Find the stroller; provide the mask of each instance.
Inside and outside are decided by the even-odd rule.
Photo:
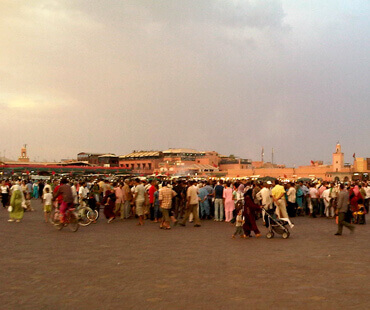
[[[365,216],[366,212],[364,206],[365,205],[360,204],[358,205],[359,209],[357,212],[353,212],[354,222],[356,224],[366,224],[366,221]]]
[[[280,235],[285,239],[289,238],[290,234],[290,233],[287,227],[286,227],[289,223],[281,219],[277,219],[273,212],[273,210],[267,210],[263,208],[267,217],[266,228],[267,226],[269,230],[266,236],[269,239],[273,238],[275,233],[279,234]]]

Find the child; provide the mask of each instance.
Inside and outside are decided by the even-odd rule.
[[[99,215],[99,207],[95,198],[95,194],[92,192],[90,192],[88,196],[88,206],[94,211],[96,211],[97,211]],[[95,212],[94,213],[95,218],[91,221],[94,223],[96,223],[97,217],[98,215],[95,214]]]
[[[50,189],[48,188],[45,189],[45,194],[43,195],[44,205],[44,211],[45,221],[47,224],[50,214],[52,205],[52,201],[53,195],[50,193]]]
[[[244,234],[242,226],[244,222],[242,214],[242,209],[240,209],[237,216],[236,217],[235,225],[236,227],[235,233],[232,236],[232,238],[235,238],[236,235],[240,235],[242,239],[243,238],[246,238],[246,235]]]
[[[30,193],[26,193],[25,203],[25,207],[26,211],[34,211],[34,210],[31,206],[31,195]]]

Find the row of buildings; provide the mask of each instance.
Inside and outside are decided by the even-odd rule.
[[[134,151],[128,154],[119,156],[114,154],[102,154],[82,152],[77,155],[77,159],[71,160],[63,160],[58,163],[38,163],[32,162],[28,159],[26,145],[21,150],[21,155],[17,161],[7,161],[0,164],[0,173],[9,172],[37,173],[41,172],[50,173],[62,173],[69,172],[115,174],[127,174],[145,176],[187,176],[210,177],[249,178],[257,179],[269,176],[269,177],[293,180],[297,180],[302,178],[345,181],[360,179],[369,180],[370,164],[370,158],[354,158],[353,164],[345,164],[344,155],[341,149],[341,145],[338,143],[332,156],[332,165],[324,165],[322,161],[311,161],[310,166],[288,167],[267,162],[240,158],[233,156],[223,156],[214,151],[203,152],[192,149],[170,149],[162,151]]]
[[[249,159],[238,158],[233,156],[223,156],[214,151],[203,152],[192,149],[170,149],[163,151],[134,151],[128,154],[119,156],[112,154],[98,154],[82,152],[77,155],[77,161],[93,165],[104,165],[108,167],[116,167],[128,169],[133,173],[141,175],[194,176],[206,176],[219,177],[242,178],[247,177],[251,178],[270,177],[295,180],[303,178],[346,181],[356,179],[368,179],[370,170],[370,158],[354,158],[353,164],[345,164],[344,159],[344,155],[341,149],[341,145],[338,143],[332,156],[332,165],[324,165],[322,161],[311,161],[310,165],[295,167],[288,167],[261,161],[253,161]]]
[[[192,149],[171,149],[163,151],[134,151],[128,154],[120,156],[112,154],[99,154],[82,152],[77,155],[77,161],[95,165],[104,165],[112,167],[117,167],[129,169],[134,173],[145,175],[191,175],[199,175],[212,174],[221,175],[220,171],[227,171],[228,168],[247,168],[252,162],[247,159],[236,158],[232,156],[222,156],[213,151],[209,152],[202,152]]]

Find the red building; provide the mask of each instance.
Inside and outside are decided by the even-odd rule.
[[[163,161],[163,153],[159,151],[135,151],[127,155],[119,156],[119,166],[123,168],[130,169],[135,173],[148,175],[152,173],[159,168],[159,164]]]
[[[99,156],[105,155],[102,153],[93,153],[81,152],[77,154],[77,161],[85,162],[94,165],[99,165]]]

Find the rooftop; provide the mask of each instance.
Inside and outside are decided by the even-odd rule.
[[[117,155],[113,154],[103,154],[98,157],[119,157]]]
[[[206,170],[218,170],[218,168],[211,165],[205,164],[191,164],[193,165],[186,166],[184,167],[189,169],[192,170],[199,170],[197,169]]]
[[[131,153],[126,155],[119,156],[119,158],[135,158],[152,157],[158,157],[162,154],[161,153],[160,151],[139,151],[137,152],[135,151]]]
[[[93,156],[100,156],[105,154],[103,153],[97,153],[85,152],[81,152],[76,155],[84,155],[82,154]]]
[[[184,148],[171,148],[162,152],[165,154],[172,154],[185,153],[198,154],[202,154],[205,152],[201,152],[194,149]]]

